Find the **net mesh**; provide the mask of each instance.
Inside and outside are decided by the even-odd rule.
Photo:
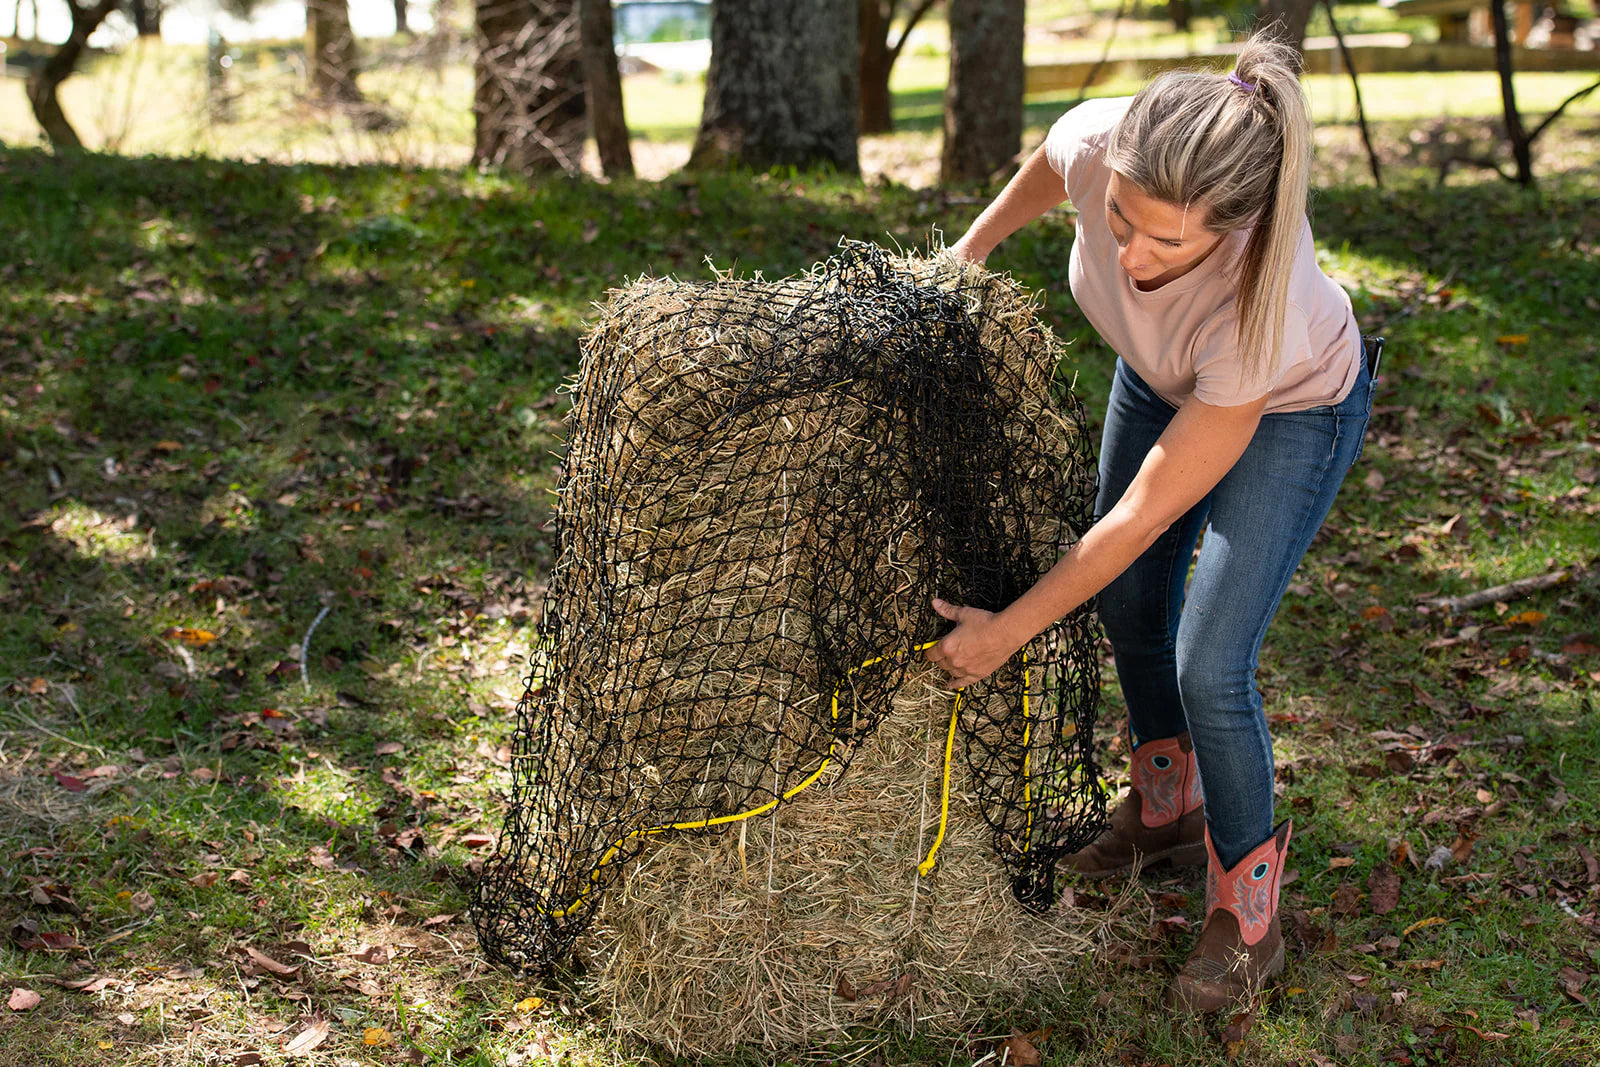
[[[1014,283],[948,257],[894,257],[872,246],[851,244],[809,273],[780,281],[723,277],[706,284],[644,279],[614,294],[583,346],[557,508],[559,550],[513,743],[512,794],[503,833],[477,887],[472,913],[482,948],[493,961],[543,971],[561,960],[590,922],[599,897],[657,835],[718,828],[768,814],[825,774],[837,774],[887,714],[909,667],[948,626],[929,607],[932,596],[997,611],[1028,588],[1090,524],[1095,473],[1082,407],[1053,381],[1060,348]],[[986,681],[953,696],[943,778],[962,761],[1018,902],[1040,909],[1052,903],[1055,863],[1093,838],[1105,813],[1091,746],[1098,696],[1097,631],[1087,604],[1047,630]]]

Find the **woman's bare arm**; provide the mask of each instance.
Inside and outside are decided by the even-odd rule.
[[[957,688],[985,678],[1036,635],[1099,592],[1140,556],[1166,529],[1209,493],[1240,458],[1253,436],[1268,398],[1264,397],[1249,404],[1222,408],[1191,399],[1181,407],[1148,455],[1122,499],[1029,590],[998,614],[936,600],[934,605],[939,614],[959,624],[925,656],[945,669]]]
[[[952,248],[959,256],[981,264],[1003,240],[1022,227],[1068,199],[1063,180],[1050,166],[1042,145],[1028,159],[1020,170],[974,222],[967,232]]]

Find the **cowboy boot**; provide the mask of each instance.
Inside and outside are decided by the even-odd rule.
[[[1270,838],[1254,849],[1231,870],[1223,871],[1207,828],[1205,842],[1209,860],[1207,886],[1207,918],[1196,946],[1165,994],[1168,1009],[1196,1012],[1215,1012],[1259,991],[1269,979],[1283,971],[1285,952],[1278,916],[1279,891],[1293,823],[1285,820]]]
[[[1205,862],[1203,795],[1190,735],[1186,732],[1173,738],[1148,741],[1135,748],[1130,759],[1132,787],[1127,797],[1111,814],[1108,827],[1094,842],[1065,859],[1066,866],[1087,877],[1098,879],[1125,874],[1138,862],[1146,867],[1163,861],[1176,866],[1198,866]]]

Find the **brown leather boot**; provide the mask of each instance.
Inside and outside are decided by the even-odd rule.
[[[1268,840],[1255,848],[1232,869],[1223,872],[1208,831],[1204,839],[1209,859],[1207,890],[1207,918],[1197,944],[1166,993],[1166,1006],[1174,1011],[1213,1012],[1255,995],[1284,968],[1284,944],[1278,919],[1279,890],[1293,824],[1285,820]]]
[[[1203,801],[1199,774],[1189,733],[1172,738],[1148,741],[1136,747],[1131,757],[1132,788],[1126,799],[1113,811],[1108,828],[1099,838],[1064,861],[1069,868],[1085,876],[1098,879],[1125,874],[1138,862],[1146,867],[1163,862],[1178,866],[1199,866],[1205,862]]]

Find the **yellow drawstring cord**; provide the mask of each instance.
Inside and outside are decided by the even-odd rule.
[[[560,919],[567,917],[580,907],[599,878],[601,871],[628,842],[638,838],[674,830],[704,829],[738,822],[762,815],[797,795],[819,779],[833,760],[839,742],[835,729],[827,753],[816,769],[802,781],[776,798],[749,810],[733,814],[639,829],[624,836],[611,845],[591,871],[587,883],[567,907],[545,913],[549,918]],[[947,826],[954,741],[965,692],[957,689],[947,733],[942,772],[940,820],[934,843],[917,869],[924,877],[932,872]],[[1028,745],[1031,729],[1027,656],[1024,650],[1023,690],[1022,707],[1024,722],[1023,748],[1024,805],[1028,814],[1022,851],[1027,852],[1032,824],[1032,811]],[[873,658],[848,672],[847,678],[886,661],[923,651],[938,644],[936,639],[916,646],[907,653],[899,651]],[[839,716],[841,682],[832,692],[830,728],[836,728]]]

